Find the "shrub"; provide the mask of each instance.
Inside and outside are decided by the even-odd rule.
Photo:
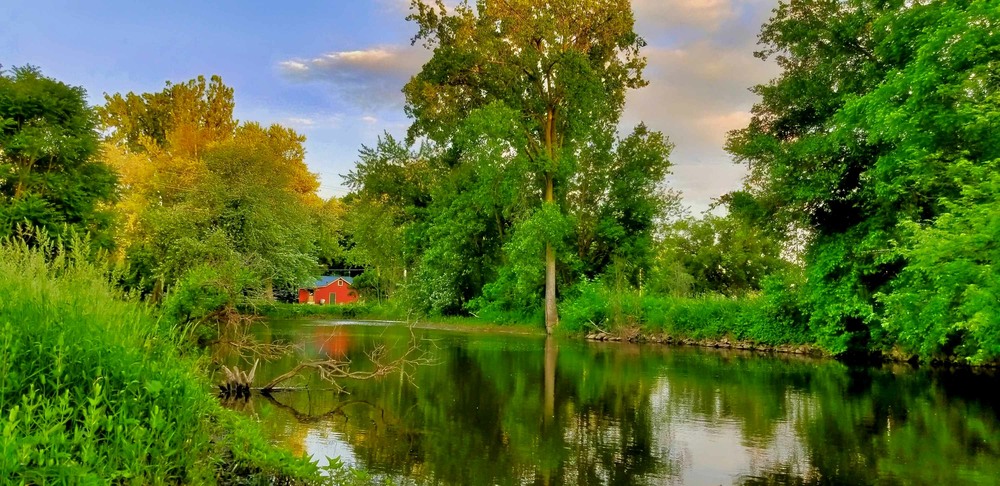
[[[607,330],[609,325],[608,318],[608,304],[607,295],[601,280],[583,281],[570,288],[559,307],[560,315],[560,325],[566,332],[575,332],[594,327]]]
[[[748,338],[756,342],[769,345],[786,344],[802,344],[814,342],[815,339],[808,327],[808,314],[802,303],[800,282],[789,276],[771,276],[762,283],[763,289],[760,295],[753,298],[752,303],[742,315]]]
[[[737,298],[708,294],[695,297],[684,297],[659,294],[641,294],[635,289],[614,290],[598,280],[581,282],[570,289],[560,306],[561,326],[566,332],[578,332],[595,327],[608,331],[617,332],[638,328],[647,333],[664,333],[676,337],[713,340],[728,337],[734,339],[770,345],[807,343],[813,340],[807,326],[808,319],[800,303],[799,291],[792,277],[772,277],[764,281],[764,292]]]

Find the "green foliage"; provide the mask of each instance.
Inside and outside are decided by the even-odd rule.
[[[172,286],[160,306],[159,311],[162,319],[181,328],[181,336],[190,342],[204,345],[216,341],[219,337],[219,324],[230,324],[235,317],[237,304],[244,302],[244,293],[259,286],[259,282],[254,274],[236,261],[215,262],[213,265],[199,264],[187,270],[176,284]]]
[[[450,12],[442,4],[430,5],[420,1],[413,2],[413,13],[408,17],[419,27],[415,39],[434,49],[434,55],[404,89],[407,99],[406,111],[414,120],[409,136],[426,135],[433,140],[444,141],[453,134],[449,131],[477,108],[499,102],[524,115],[531,138],[538,142],[534,147],[516,147],[541,155],[546,149],[546,112],[555,111],[554,128],[559,145],[582,142],[593,128],[617,120],[623,107],[626,89],[644,86],[640,73],[646,62],[637,52],[646,43],[632,31],[634,21],[630,5],[624,1],[560,3],[519,0],[515,2],[462,5]],[[575,43],[561,42],[569,36],[578,36]],[[523,16],[529,10],[533,15]]]
[[[579,220],[585,226],[578,242],[593,266],[603,267],[616,249],[641,259],[643,233],[657,209],[650,195],[667,171],[669,148],[662,135],[638,126],[635,135],[619,143],[615,154],[613,131],[623,109],[626,90],[646,84],[640,75],[646,60],[637,52],[646,43],[633,32],[634,19],[628,1],[534,2],[529,1],[464,3],[453,9],[414,0],[409,18],[418,25],[415,39],[434,51],[431,58],[404,88],[407,112],[413,119],[408,138],[425,137],[441,149],[436,166],[442,169],[436,181],[440,186],[429,191],[433,198],[426,234],[431,244],[424,262],[426,276],[435,278],[431,306],[438,312],[456,312],[478,297],[485,284],[523,287],[526,280],[545,289],[547,328],[555,324],[556,264],[570,265],[562,277],[574,281],[579,270],[571,251],[559,251],[569,234],[548,231],[531,236],[516,228],[543,215],[556,212],[562,219]],[[545,249],[528,257],[543,262],[541,275],[535,273],[535,266],[517,262],[505,252],[532,245],[529,239],[541,239]],[[495,290],[482,290],[482,298],[503,293]],[[499,302],[497,306],[511,309],[511,302]],[[492,303],[480,302],[475,307],[484,308]],[[544,230],[563,230],[563,224]]]
[[[761,290],[763,281],[767,276],[788,270],[793,265],[781,256],[782,247],[778,240],[760,227],[731,213],[725,217],[706,214],[699,220],[687,218],[676,221],[667,226],[663,239],[658,243],[656,265],[651,269],[648,281],[651,290],[662,293],[686,295],[698,295],[704,293],[716,293],[732,296],[738,296]]]
[[[661,332],[680,338],[717,340],[727,337],[738,340],[753,340],[752,336],[747,336],[740,316],[756,301],[751,298],[737,300],[717,295],[705,295],[692,298],[649,297],[643,301],[644,321],[647,330],[654,332]]]
[[[915,223],[908,224],[910,246],[902,250],[909,263],[895,282],[891,291],[878,296],[887,308],[884,325],[897,339],[904,350],[918,355],[925,360],[955,358],[977,364],[995,362],[1000,356],[1000,311],[997,304],[1000,297],[999,278],[995,269],[1000,259],[997,237],[1000,233],[1000,175],[996,170],[998,160],[985,167],[960,166],[974,179],[983,182],[965,185],[962,196],[955,201],[944,201],[948,211],[931,224],[922,226]]]
[[[608,293],[601,281],[582,281],[573,286],[567,294],[560,306],[561,326],[567,332],[591,331],[597,329],[605,329],[609,327]]]
[[[69,238],[71,234],[86,235],[95,246],[105,248],[112,247],[110,230],[112,219],[105,205],[113,199],[116,183],[114,173],[98,159],[98,138],[95,115],[86,103],[84,90],[43,76],[35,67],[20,67],[10,73],[0,72],[0,238],[16,233],[31,239],[37,231],[43,231],[50,236]]]
[[[218,407],[192,361],[178,356],[173,331],[158,325],[144,305],[123,301],[96,269],[75,255],[50,249],[30,250],[24,243],[7,241],[0,248],[0,351],[0,475],[10,482],[27,484],[108,482],[140,484],[181,483],[210,483],[232,469],[246,470],[249,477],[293,479],[315,477],[308,465],[271,451],[245,423],[235,427],[232,417]]]
[[[640,273],[649,270],[655,252],[654,233],[656,223],[679,208],[679,194],[664,190],[663,183],[671,165],[669,158],[673,146],[662,133],[651,131],[641,123],[626,138],[615,140],[608,134],[596,135],[594,145],[584,149],[567,193],[567,211],[574,224],[571,236],[573,243],[566,253],[573,254],[580,260],[579,264],[571,267],[590,279],[609,271],[616,261],[628,261],[631,270],[627,278],[634,285],[640,285]]]
[[[952,304],[892,295],[894,291],[934,293],[934,285],[920,283],[917,274],[942,274],[949,256],[929,258],[917,248],[929,248],[939,231],[958,230],[953,221],[974,217],[969,213],[947,216],[958,208],[951,203],[989,178],[984,175],[959,174],[961,166],[990,166],[1000,153],[995,132],[1000,74],[995,60],[1000,53],[1000,36],[995,35],[1000,13],[992,1],[919,2],[854,0],[843,2],[812,0],[780,4],[762,32],[760,57],[775,57],[783,71],[778,79],[754,89],[761,97],[749,126],[732,134],[728,149],[751,168],[748,186],[758,200],[767,201],[776,227],[790,234],[805,230],[809,238],[805,253],[806,279],[803,298],[820,344],[835,353],[886,350],[898,339],[923,356],[953,353],[979,361],[994,355],[988,340],[972,337],[965,317],[951,311]],[[918,315],[929,317],[926,342],[916,338]],[[939,290],[953,296],[962,283],[944,280]],[[960,271],[959,281],[974,284],[967,271]],[[913,231],[914,226],[934,225],[935,231]]]
[[[811,344],[816,342],[816,337],[809,327],[809,318],[806,307],[803,303],[802,294],[803,280],[800,273],[793,271],[772,275],[764,279],[761,293],[751,298],[754,302],[740,317],[739,326],[744,329],[746,338],[759,343],[770,345],[795,344]]]
[[[368,270],[358,278],[357,286],[361,296],[381,301],[393,295],[396,285],[403,279],[405,250],[403,238],[405,227],[398,224],[398,215],[393,207],[381,201],[373,200],[356,199],[351,201],[351,207],[345,220],[345,229],[353,245],[346,251],[346,261],[353,265],[364,267]]]
[[[389,135],[379,138],[375,148],[362,146],[356,168],[345,177],[345,183],[355,191],[345,199],[346,211],[343,230],[350,243],[344,256],[348,264],[366,268],[359,283],[359,292],[363,296],[380,302],[392,296],[417,257],[413,247],[418,244],[409,238],[414,222],[428,204],[431,173],[424,150],[415,153]]]
[[[233,117],[233,111],[235,107],[233,89],[225,85],[219,76],[212,76],[207,82],[203,75],[183,83],[172,83],[168,81],[165,90],[155,93],[105,95],[106,105],[98,110],[103,125],[116,128],[109,136],[110,140],[117,145],[125,145],[132,152],[156,150],[156,147],[168,147],[185,156],[193,156],[209,142],[223,140],[231,135],[237,124]]]
[[[649,293],[641,294],[637,290],[609,285],[599,280],[581,282],[572,288],[560,307],[564,329],[570,332],[602,330],[609,332],[631,334],[638,330],[646,334],[663,333],[679,339],[716,340],[726,338],[766,345],[805,344],[813,342],[814,338],[808,329],[807,320],[800,303],[800,280],[790,275],[765,278],[763,292],[734,299],[715,294],[707,294],[696,297],[683,297]]]

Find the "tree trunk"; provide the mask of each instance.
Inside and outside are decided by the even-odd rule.
[[[547,334],[552,334],[558,323],[558,315],[556,303],[556,265],[554,248],[552,241],[547,241],[545,252],[545,324]],[[554,204],[552,193],[552,176],[547,174],[545,204]]]
[[[552,334],[554,329],[558,326],[558,315],[556,303],[556,263],[553,242],[547,240],[545,252],[545,324],[547,334]],[[548,161],[550,166],[545,175],[544,204],[555,204],[554,197],[554,180],[555,164],[554,137],[555,111],[550,108],[546,119],[545,142]]]

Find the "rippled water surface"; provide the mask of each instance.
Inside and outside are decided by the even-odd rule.
[[[260,330],[259,338],[295,343],[300,352],[258,369],[258,384],[290,370],[297,362],[331,358],[352,360],[352,370],[368,370],[371,350],[384,349],[389,362],[417,343],[435,363],[414,368],[409,379],[397,373],[375,380],[340,380],[347,393],[334,392],[315,375],[288,382],[311,390],[276,393],[272,399],[256,396],[239,407],[259,418],[276,443],[322,462],[332,455],[379,475],[421,483],[469,484],[1000,484],[1000,381],[990,372],[916,370],[903,365],[855,369],[834,361],[695,348],[552,340],[536,336],[476,333],[317,321],[284,321]]]

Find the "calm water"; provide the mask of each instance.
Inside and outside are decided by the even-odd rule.
[[[308,385],[314,390],[278,393],[270,400],[257,396],[242,407],[259,418],[277,444],[325,463],[326,456],[335,456],[380,475],[438,484],[1000,484],[1000,379],[989,373],[914,370],[907,366],[853,369],[838,362],[693,348],[545,340],[534,336],[480,334],[395,327],[298,321],[273,323],[259,337],[296,343],[300,354],[268,364],[258,371],[258,384],[288,370],[301,359],[351,358],[355,370],[365,369],[368,352],[383,344],[391,357],[405,352],[415,336],[437,364],[415,368],[409,381],[396,374],[377,380],[340,382],[349,394],[316,390],[329,387],[314,377],[289,384]]]

